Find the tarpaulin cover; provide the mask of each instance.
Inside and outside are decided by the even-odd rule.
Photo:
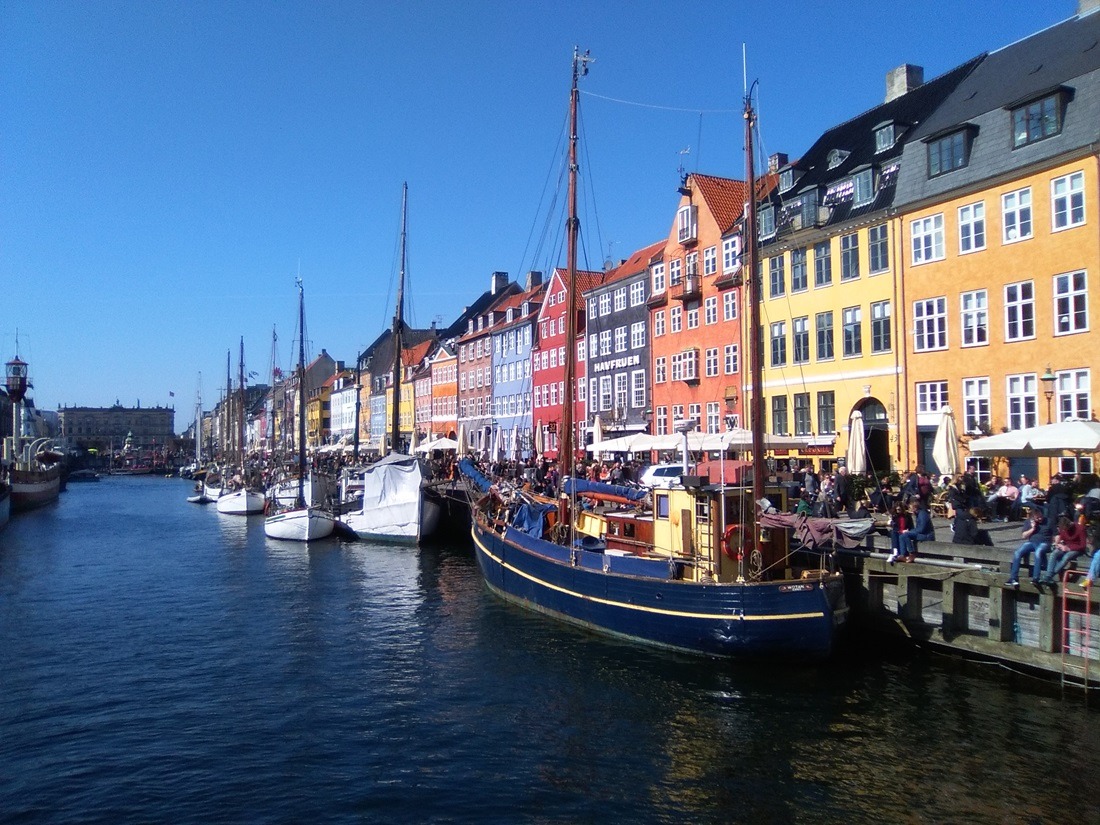
[[[583,495],[590,494],[596,497],[603,495],[624,498],[630,501],[639,501],[645,498],[648,491],[638,488],[580,479],[567,478],[564,482],[564,490],[567,495]]]
[[[555,504],[549,503],[545,504],[534,502],[523,502],[518,509],[514,517],[512,527],[536,538],[541,538],[543,533],[544,514],[557,509]]]
[[[488,478],[477,469],[469,458],[462,458],[458,464],[458,468],[461,473],[468,478],[484,493],[489,491],[491,484]]]

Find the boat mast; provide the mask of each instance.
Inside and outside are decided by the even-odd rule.
[[[201,469],[202,465],[202,449],[201,445],[202,437],[202,374],[200,370],[198,380],[198,386],[196,402],[195,435],[195,457],[196,469]]]
[[[300,277],[297,282],[299,293],[299,344],[298,377],[299,386],[298,401],[298,462],[299,466],[298,481],[298,489],[296,507],[300,509],[307,508],[304,496],[304,484],[306,468],[305,429],[305,415],[306,409],[304,393],[301,391],[304,386],[305,368],[304,321],[304,288]]]
[[[574,407],[576,377],[575,372],[577,322],[576,305],[577,247],[579,231],[579,220],[577,216],[577,150],[578,80],[580,76],[587,75],[590,59],[588,50],[583,55],[576,46],[573,54],[570,102],[567,249],[566,318],[566,351],[564,385],[565,393],[559,438],[558,459],[562,476],[572,476],[574,467]]]
[[[744,102],[746,172],[746,183],[747,191],[744,226],[745,255],[744,266],[750,312],[750,328],[749,332],[751,405],[750,413],[753,465],[753,500],[758,503],[764,496],[765,472],[764,449],[764,399],[761,391],[763,359],[760,331],[761,317],[761,297],[762,280],[758,278],[757,249],[756,187],[753,157],[753,130],[755,126],[755,115],[751,100],[752,91],[750,87],[746,94]]]
[[[402,210],[402,222],[400,248],[400,266],[396,306],[391,339],[394,345],[394,359],[392,376],[393,390],[392,399],[390,452],[396,452],[400,431],[400,388],[402,369],[402,348],[404,285],[406,266],[407,191],[407,181],[403,185]]]
[[[232,400],[231,357],[231,350],[227,350],[226,373],[226,389],[223,410],[222,445],[222,456],[223,466],[228,463],[231,452],[230,430]]]
[[[238,428],[238,444],[240,457],[241,475],[243,484],[245,472],[245,414],[244,409],[245,405],[244,364],[243,365],[244,352],[243,335],[240,340],[239,371],[238,387],[239,391]]]

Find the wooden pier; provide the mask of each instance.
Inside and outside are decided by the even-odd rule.
[[[848,597],[854,624],[906,634],[921,643],[1043,674],[1069,685],[1094,690],[1100,687],[1100,592],[1100,585],[1087,591],[1077,583],[1083,580],[1090,556],[1084,555],[1077,560],[1076,572],[1054,586],[1034,587],[1024,565],[1019,587],[1004,587],[1014,550],[1022,543],[1020,522],[983,524],[993,537],[994,547],[952,544],[949,521],[935,519],[937,542],[921,542],[916,562],[889,564],[889,538],[879,534],[869,539],[864,549],[838,552],[839,562],[848,579]]]

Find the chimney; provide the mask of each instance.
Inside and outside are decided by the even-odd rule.
[[[886,76],[886,93],[885,102],[889,102],[917,88],[923,84],[923,67],[906,64],[902,65],[888,72]]]
[[[1078,16],[1084,16],[1100,10],[1100,0],[1078,0]]]
[[[525,291],[529,291],[534,288],[541,285],[543,274],[541,271],[531,270],[527,274]]]
[[[768,157],[768,171],[771,175],[777,173],[779,169],[787,165],[789,159],[787,153],[774,153]]]
[[[506,272],[497,271],[492,273],[491,278],[491,287],[490,291],[492,295],[496,295],[508,286],[508,273]]]

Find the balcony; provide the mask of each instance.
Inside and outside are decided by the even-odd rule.
[[[702,278],[697,274],[689,274],[680,283],[673,287],[673,297],[677,300],[682,301],[697,300],[701,298],[702,288]]]

